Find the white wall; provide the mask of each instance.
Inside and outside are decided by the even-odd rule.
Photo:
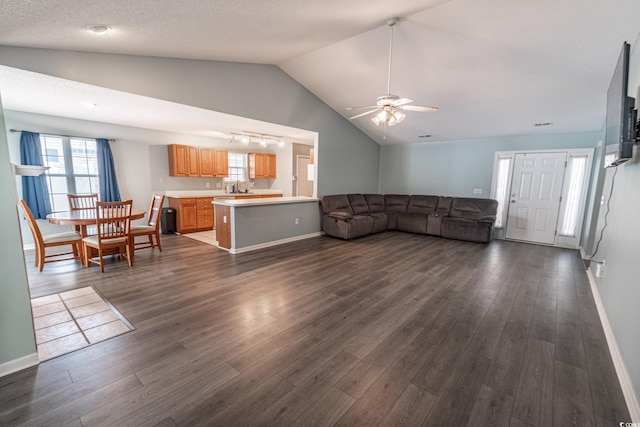
[[[556,149],[585,148],[594,148],[602,135],[598,132],[582,132],[584,133],[532,135],[443,142],[428,142],[416,144],[383,146],[381,150],[380,175],[380,193],[397,193],[456,196],[461,197],[489,197],[493,170],[494,154],[498,151]],[[482,194],[473,194],[474,187],[482,189]]]
[[[595,261],[606,261],[603,278],[595,277],[596,263],[591,263],[590,269],[625,367],[628,373],[629,387],[634,391],[636,398],[636,411],[639,407],[637,399],[640,395],[640,333],[637,328],[640,323],[640,272],[638,268],[640,253],[640,154],[635,146],[633,159],[619,166],[614,170],[607,170],[605,174],[615,178],[607,221],[607,226],[603,233],[599,248],[594,258]],[[640,37],[632,46],[629,87],[629,95],[636,98],[636,108],[640,103]],[[591,256],[591,250],[595,248],[603,225],[607,207],[600,206],[600,215],[594,217],[597,222],[594,246],[587,248],[587,254]],[[606,184],[601,192],[597,193],[596,201],[603,192],[607,200],[611,190],[610,179],[601,179]]]
[[[316,132],[318,133],[318,195],[352,192],[377,192],[380,146],[277,67],[269,65],[236,63],[73,52],[0,46],[0,64],[26,70],[197,107]]]
[[[19,228],[15,179],[11,170],[3,115],[0,100],[0,200],[0,227],[3,242],[0,246],[0,270],[2,277],[0,281],[0,377],[18,368],[22,368],[31,363],[24,363],[30,358],[33,363],[37,363],[35,340],[27,282],[24,254],[22,250]]]

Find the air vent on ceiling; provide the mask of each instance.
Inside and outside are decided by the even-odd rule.
[[[534,126],[536,127],[549,126],[553,125],[553,122],[542,122],[540,123],[535,123]]]
[[[423,134],[425,135],[419,135],[419,138],[428,138],[432,136],[433,135],[427,134]]]

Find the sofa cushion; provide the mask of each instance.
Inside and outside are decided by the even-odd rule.
[[[350,227],[349,232],[349,239],[351,239],[367,235],[373,232],[374,221],[372,217],[368,215],[365,214],[361,215],[354,215],[348,222]]]
[[[406,212],[410,197],[409,195],[384,195],[385,205],[387,214],[390,212],[395,213],[404,213]]]
[[[423,234],[427,234],[427,224],[429,215],[425,214],[409,213],[403,214],[398,214],[397,219],[397,230],[407,232]]]
[[[385,213],[385,200],[383,195],[379,194],[364,194],[365,199],[367,203],[370,213]]]
[[[365,197],[361,194],[348,194],[347,197],[351,206],[354,215],[363,214],[369,213],[369,208],[366,201]]]
[[[481,222],[477,220],[471,220],[462,218],[442,217],[442,221],[441,236],[448,238],[469,241],[486,243],[490,242],[493,228],[493,224],[491,223]]]
[[[423,214],[427,215],[435,211],[438,204],[438,196],[412,195],[409,201],[406,212],[408,213]]]
[[[488,199],[466,198],[454,198],[452,202],[451,209],[448,215],[453,218],[461,218],[475,220],[485,220],[492,223],[492,217],[494,221],[498,203],[496,200]]]
[[[382,232],[387,230],[388,222],[388,217],[386,213],[380,212],[370,213],[369,215],[373,220],[373,226],[372,233]]]
[[[320,200],[323,212],[327,214],[331,212],[345,212],[353,214],[347,195],[330,195],[328,196],[323,196]]]
[[[438,198],[438,204],[436,210],[436,214],[439,216],[448,216],[450,212],[453,199],[452,197],[445,197],[443,196]]]

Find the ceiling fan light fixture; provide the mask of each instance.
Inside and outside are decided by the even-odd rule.
[[[405,116],[405,114],[398,110],[394,111],[389,120],[388,123],[389,126],[394,126],[404,120]]]
[[[376,113],[371,120],[377,125],[384,123],[390,126],[394,126],[404,120],[405,116],[402,110],[422,112],[432,112],[438,109],[434,107],[427,107],[411,105],[414,101],[408,98],[399,96],[391,93],[391,84],[393,49],[393,27],[399,22],[399,18],[390,18],[386,20],[387,25],[390,29],[389,58],[388,64],[387,91],[386,95],[378,97],[376,101],[376,105],[355,107],[347,107],[346,109],[350,111],[356,109],[365,109],[369,110],[358,114],[348,118],[352,120],[372,114]]]

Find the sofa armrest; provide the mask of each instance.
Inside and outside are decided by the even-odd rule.
[[[336,219],[340,219],[345,220],[353,218],[353,216],[351,213],[345,212],[330,212],[326,215],[329,217]]]

